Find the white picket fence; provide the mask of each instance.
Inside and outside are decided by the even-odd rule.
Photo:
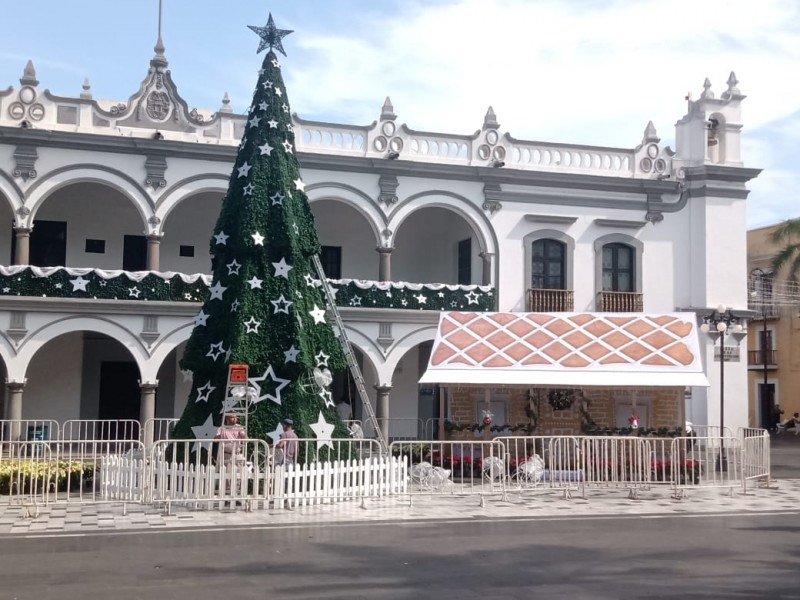
[[[407,493],[408,467],[407,461],[402,458],[376,455],[367,458],[305,463],[301,464],[278,465],[275,469],[271,496],[274,508],[278,509],[354,500],[364,501],[368,498],[379,498]]]

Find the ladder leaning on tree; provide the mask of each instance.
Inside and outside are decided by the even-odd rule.
[[[364,380],[356,358],[346,334],[343,322],[335,302],[334,294],[325,276],[324,270],[318,255],[314,255],[312,259],[323,289],[329,309],[334,318],[340,341],[352,376],[359,394],[362,407],[366,412],[369,420],[373,426],[382,453],[387,453],[387,444],[378,422],[367,393]]]

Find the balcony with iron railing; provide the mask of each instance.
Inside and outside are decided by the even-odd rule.
[[[597,294],[596,310],[599,312],[643,312],[643,294],[638,292],[628,292],[602,291]]]
[[[527,310],[530,312],[572,312],[574,309],[574,293],[572,290],[550,289],[535,288],[527,290]]]
[[[748,351],[748,367],[761,368],[766,364],[768,368],[772,369],[777,368],[777,351],[773,349],[769,350],[760,349],[758,350],[752,350]]]
[[[764,319],[771,320],[778,319],[780,316],[780,308],[776,303],[767,301],[763,303],[756,301],[752,301],[748,303],[748,309],[756,313],[751,319],[751,321],[763,321]]]

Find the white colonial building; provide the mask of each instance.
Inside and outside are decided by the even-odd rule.
[[[365,126],[313,122],[294,117],[298,156],[324,250],[322,258],[329,278],[340,280],[338,301],[351,339],[363,360],[363,370],[379,417],[392,418],[391,436],[405,435],[402,419],[425,419],[439,414],[433,388],[419,385],[442,309],[553,312],[707,313],[722,304],[739,310],[747,307],[745,206],[748,181],[759,173],[743,167],[740,150],[742,96],[733,73],[718,97],[708,84],[676,124],[676,149],[663,146],[651,122],[630,149],[520,141],[502,129],[490,107],[477,134],[455,135],[415,131],[401,122],[387,98],[376,122]],[[98,419],[180,416],[190,385],[177,366],[205,285],[202,274],[210,271],[209,242],[246,120],[231,110],[227,95],[217,112],[193,109],[178,93],[160,42],[143,83],[127,101],[94,99],[88,82],[78,97],[55,96],[40,84],[30,61],[20,80],[0,93],[0,233],[0,351],[6,382],[1,413],[8,419]],[[719,422],[719,375],[711,343],[699,340],[710,386],[687,389],[686,419],[715,424]],[[726,426],[747,425],[746,361],[725,364]],[[336,395],[351,395],[346,377],[338,377]]]

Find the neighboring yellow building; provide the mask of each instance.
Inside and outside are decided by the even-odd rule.
[[[771,236],[779,224],[747,231],[747,252],[749,300],[749,308],[759,314],[750,323],[748,328],[747,345],[749,404],[749,419],[752,426],[769,426],[772,421],[771,414],[773,405],[778,404],[783,412],[782,421],[800,410],[800,286],[789,282],[785,270],[774,274],[771,265],[772,260],[783,244],[772,243]]]

